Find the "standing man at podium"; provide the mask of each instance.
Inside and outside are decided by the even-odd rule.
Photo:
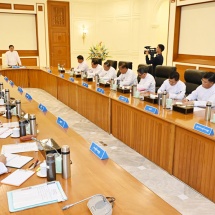
[[[6,59],[6,64],[9,66],[15,66],[19,65],[18,66],[22,65],[21,62],[20,58],[17,51],[14,51],[14,47],[13,45],[9,45],[9,51],[7,51],[5,55]]]

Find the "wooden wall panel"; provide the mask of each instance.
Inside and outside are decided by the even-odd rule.
[[[78,103],[78,107],[77,111],[82,115],[104,130],[110,133],[110,101],[109,97],[104,96],[99,94],[100,93],[95,92],[80,86],[78,86],[78,97],[77,95]]]
[[[77,85],[72,83],[69,83],[68,94],[68,106],[74,110],[77,111],[77,98],[78,94],[77,89]]]
[[[203,67],[199,67],[199,70],[208,71],[210,71],[215,72],[215,68],[211,68]]]
[[[12,5],[11,4],[1,3],[0,4],[0,9],[12,9]]]
[[[180,80],[184,82],[185,81],[184,78],[184,74],[186,69],[196,69],[196,67],[195,66],[183,65],[177,64],[175,65],[177,69],[177,71],[180,75]]]
[[[22,65],[27,66],[38,66],[37,63],[37,58],[21,58],[21,61]]]
[[[215,152],[215,145],[213,141],[200,135],[196,134],[191,131],[186,130],[182,128],[176,127],[175,148],[174,156],[174,160],[173,175],[175,176],[204,195],[211,200],[215,202],[215,160],[214,156]]]
[[[69,83],[68,81],[61,78],[58,78],[57,81],[57,99],[62,102],[66,105],[68,106],[68,102],[69,90]]]
[[[166,122],[142,111],[135,110],[134,108],[122,103],[116,101],[112,101],[112,134],[116,137],[121,140],[126,144],[141,154],[167,171],[171,174],[172,172],[172,166],[173,158],[175,127],[174,125]]]
[[[34,11],[34,5],[30,5],[18,4],[14,4],[14,10],[25,10]]]

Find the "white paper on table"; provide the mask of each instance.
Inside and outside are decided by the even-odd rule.
[[[12,134],[12,129],[4,128],[2,129],[7,129],[2,133],[0,131],[1,135],[0,133],[0,138],[2,139],[6,138]],[[1,129],[3,128],[0,128]]]
[[[1,152],[2,154],[9,153],[16,153],[23,152],[34,151],[38,151],[37,143],[35,142],[28,142],[24,143],[20,143],[14,144],[3,145],[2,148]]]
[[[8,123],[4,123],[2,124],[4,128],[8,128],[19,127],[19,123],[17,122],[10,122]]]
[[[194,112],[200,111],[204,110],[204,108],[196,107],[194,107]]]
[[[2,112],[6,110],[6,108],[7,107],[3,106],[1,107],[0,108],[0,112]]]
[[[6,158],[6,165],[7,167],[20,168],[30,161],[31,160],[34,158],[32,157],[19,155],[15,154],[5,153],[4,155]]]

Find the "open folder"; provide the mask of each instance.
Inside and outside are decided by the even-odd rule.
[[[37,185],[20,189],[8,192],[7,193],[9,209],[10,212],[14,212],[23,210],[36,207],[45,205],[59,202],[67,200],[67,198],[63,190],[59,181],[52,181],[54,182],[50,182]]]

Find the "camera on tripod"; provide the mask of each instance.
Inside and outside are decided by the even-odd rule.
[[[156,52],[156,48],[151,48],[151,46],[146,46],[143,48],[147,49],[147,50],[149,54],[149,55],[154,56],[154,54],[158,53]],[[145,49],[144,54],[146,54],[146,50]]]

